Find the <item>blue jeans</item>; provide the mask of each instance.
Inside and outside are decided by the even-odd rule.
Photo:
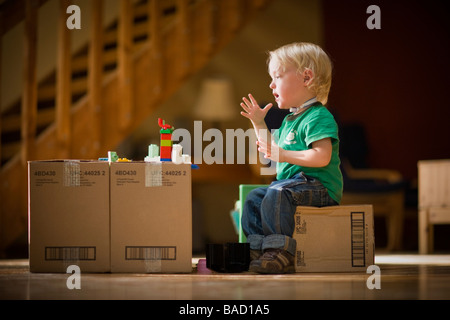
[[[290,179],[282,180],[273,182],[267,187],[257,188],[253,190],[248,194],[243,208],[242,223],[242,227],[245,234],[252,250],[278,249],[279,248],[285,250],[294,255],[296,250],[296,242],[292,237],[294,230],[294,216],[297,206],[314,206],[318,207],[329,206],[338,204],[329,195],[327,190],[320,181],[304,174],[301,172]]]

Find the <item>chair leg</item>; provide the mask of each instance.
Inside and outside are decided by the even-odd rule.
[[[389,251],[399,250],[402,248],[402,244],[404,224],[404,196],[402,192],[399,193],[387,195],[384,196],[384,205],[380,208],[385,212],[386,216],[387,242],[386,250]]]
[[[386,219],[388,224],[387,229],[387,243],[386,250],[390,252],[395,250],[397,246],[397,237],[398,239],[397,231],[398,227],[397,220],[394,214],[395,213],[392,213],[386,217],[388,219]]]
[[[429,223],[428,214],[428,210],[424,209],[420,209],[419,212],[419,253],[422,254],[427,254],[432,252],[433,250],[433,226]]]
[[[388,248],[389,251],[395,250],[399,250],[402,248],[402,244],[404,224],[404,196],[403,192],[399,192],[392,198],[392,202],[391,206],[392,210],[391,212],[390,227],[389,225],[390,230],[389,235],[393,240],[389,239]]]

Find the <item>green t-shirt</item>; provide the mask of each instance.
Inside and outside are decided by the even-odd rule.
[[[292,113],[286,116],[281,125],[274,135],[277,142],[280,147],[286,150],[294,150],[298,151],[310,149],[313,142],[326,138],[331,138],[332,146],[332,154],[330,162],[327,166],[316,168],[298,166],[285,162],[281,163],[277,163],[277,180],[288,179],[300,172],[304,172],[307,175],[317,179],[326,187],[331,198],[339,204],[342,196],[343,183],[342,174],[340,170],[339,147],[338,127],[333,116],[326,107],[320,104],[315,104],[300,114],[294,115]]]

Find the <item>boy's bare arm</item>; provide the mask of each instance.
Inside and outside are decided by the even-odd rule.
[[[329,164],[330,160],[331,160],[332,150],[331,138],[325,138],[312,143],[312,148],[307,150],[301,151],[292,151],[281,149],[280,148],[279,155],[280,162],[286,162],[297,165],[301,166],[310,167],[323,167]]]
[[[312,148],[304,151],[297,151],[285,150],[281,148],[274,142],[270,144],[260,139],[257,142],[259,151],[265,154],[265,157],[277,162],[287,162],[295,165],[307,167],[324,167],[330,162],[332,153],[331,138],[325,138],[312,143]]]

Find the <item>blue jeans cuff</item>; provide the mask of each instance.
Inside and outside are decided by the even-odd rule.
[[[250,249],[253,250],[262,250],[262,244],[264,236],[262,235],[253,234],[247,236],[247,241],[250,245]]]
[[[296,246],[296,240],[290,237],[284,235],[278,234],[273,234],[271,235],[265,236],[262,241],[262,245],[261,247],[262,251],[266,250],[267,249],[281,249],[285,250],[291,254],[295,256]]]

